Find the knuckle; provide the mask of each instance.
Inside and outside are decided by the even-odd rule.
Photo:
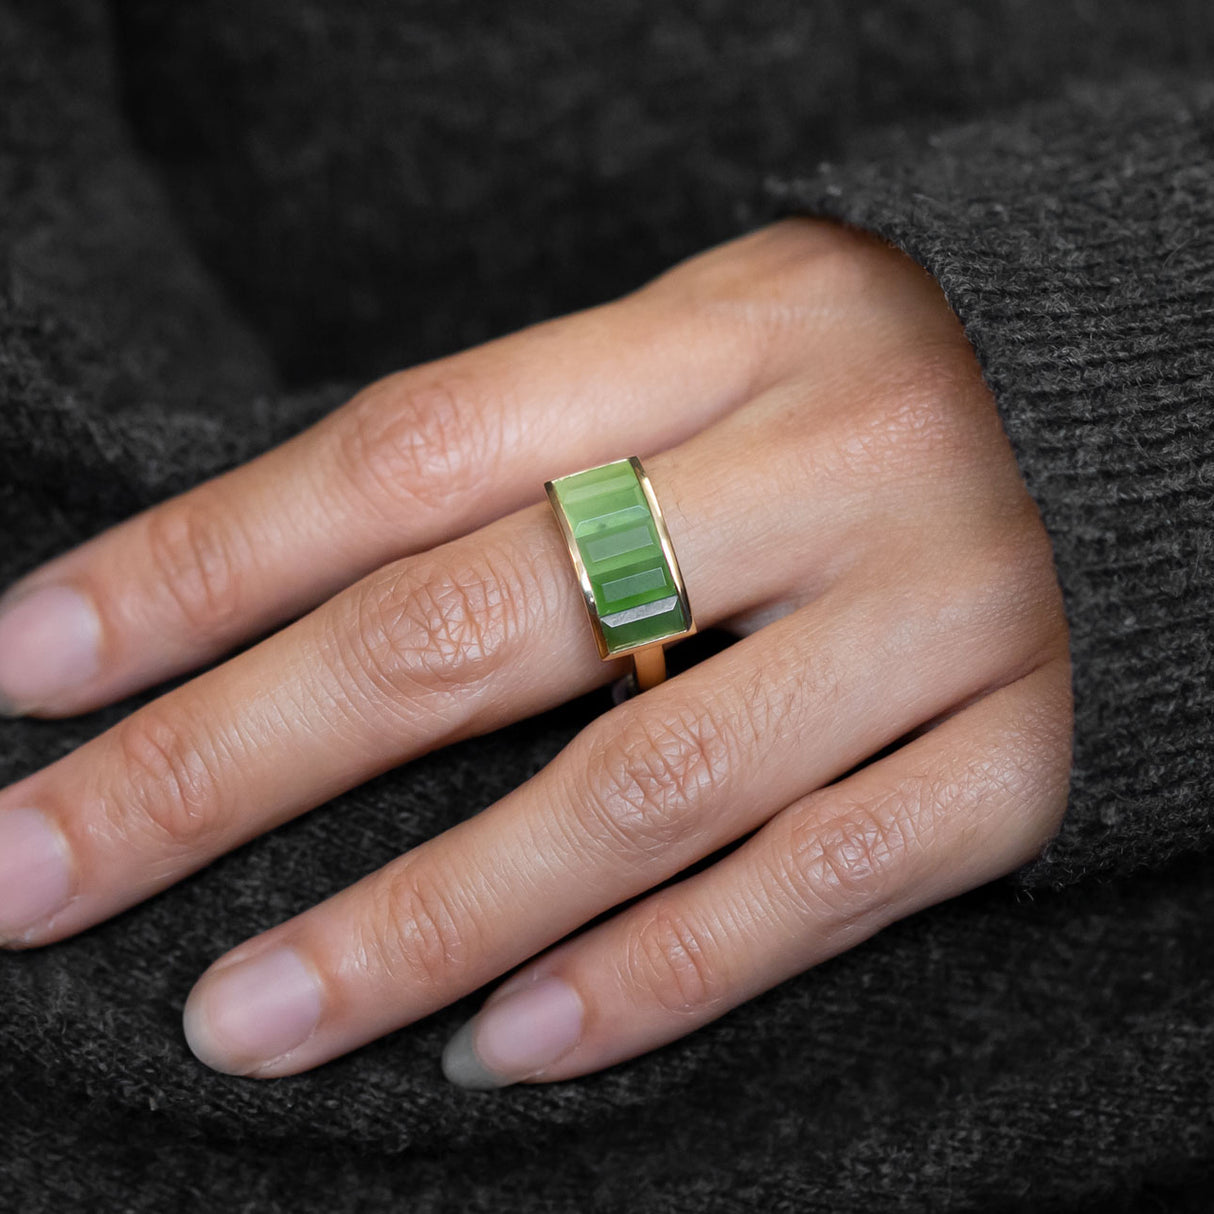
[[[175,852],[189,853],[203,848],[225,835],[229,824],[226,804],[217,776],[219,765],[214,748],[199,741],[206,736],[193,721],[158,706],[136,713],[117,727],[114,752],[118,769],[117,778],[109,781],[110,790],[103,798],[105,817],[111,832],[127,839],[138,837]]]
[[[1059,830],[1068,805],[1072,756],[1073,707],[1069,660],[1064,655],[1045,664],[1042,673],[1045,684],[1032,705],[1018,715],[1012,726],[1013,738],[1010,746],[1013,774],[1005,777],[1006,784],[1014,784],[1016,803],[1029,808],[1024,819],[1024,860],[1034,857]]]
[[[359,920],[355,953],[363,967],[379,972],[400,983],[418,984],[426,988],[442,988],[467,967],[473,946],[471,917],[463,912],[450,888],[415,862],[407,861],[385,871],[372,885],[367,913]]]
[[[480,393],[453,370],[422,377],[416,373],[404,373],[378,382],[356,396],[336,418],[335,458],[341,480],[358,494],[361,504],[390,519],[398,519],[404,509],[443,512],[493,480],[492,468],[499,443],[489,423],[494,412],[477,399]]]
[[[366,585],[355,597],[353,627],[343,630],[355,648],[348,661],[356,678],[389,695],[433,691],[452,691],[476,685],[499,669],[525,632],[524,604],[534,605],[537,596],[529,596],[522,573],[511,556],[486,549],[473,553],[449,553],[443,560],[423,558],[406,561]]]
[[[1066,807],[1070,781],[1072,712],[1069,661],[1058,657],[1045,663],[1030,674],[1032,695],[1019,694],[1013,711],[1002,714],[988,732],[988,743],[981,751],[960,756],[954,762],[954,775],[947,785],[947,805],[941,796],[936,814],[947,812],[950,823],[956,826],[963,853],[998,849],[1001,840],[1010,840],[1022,863],[1037,854],[1058,827]]]
[[[942,473],[969,466],[973,460],[973,437],[958,405],[975,391],[972,380],[950,345],[928,345],[908,358],[896,360],[881,372],[876,383],[867,386],[867,403],[841,417],[843,423],[832,450],[844,475],[921,483],[926,477],[935,480]]]
[[[195,493],[149,513],[146,520],[145,541],[157,583],[169,597],[173,607],[190,630],[210,635],[224,632],[241,614],[242,602],[240,576],[239,530],[233,518],[206,493]]]
[[[795,501],[805,500],[808,485],[863,503],[867,515],[881,508],[900,518],[907,513],[916,520],[966,483],[970,468],[990,468],[974,421],[956,400],[975,389],[965,385],[966,371],[949,366],[954,360],[947,351],[929,347],[904,361],[881,367],[865,366],[861,375],[841,381],[838,407],[828,413],[805,407],[806,398],[821,390],[809,379],[790,378],[788,395],[767,405],[764,417],[765,432],[771,435],[777,456],[770,463],[774,489]]]
[[[1052,552],[1043,547],[1026,541],[1028,537],[1007,537],[1003,540],[986,545],[978,561],[971,592],[975,598],[975,611],[987,618],[999,631],[1009,631],[1037,618],[1041,610],[1049,601],[1048,591],[1055,583]]]
[[[864,243],[842,226],[791,215],[725,243],[696,253],[651,279],[645,289],[653,293],[676,296],[688,306],[711,311],[724,308],[749,318],[751,307],[763,308],[784,301],[803,302],[807,275],[834,280],[866,271],[865,259],[857,255]]]
[[[961,628],[980,639],[984,653],[1003,668],[1010,664],[1017,668],[1065,651],[1068,639],[1065,611],[1055,572],[1052,548],[1042,528],[1040,538],[1030,531],[988,536],[982,544],[970,547],[968,552],[954,551],[949,574],[928,590],[933,631],[946,636]]]
[[[651,280],[638,294],[663,308],[668,315],[688,316],[698,332],[711,331],[728,341],[737,340],[752,387],[771,365],[794,366],[803,354],[805,334],[820,326],[822,289],[843,290],[856,278],[868,276],[866,259],[855,256],[854,241],[840,228],[793,216],[689,258]]]
[[[823,821],[814,798],[794,814],[779,852],[776,877],[782,892],[804,911],[848,922],[889,903],[903,885],[913,857],[921,852],[939,806],[939,794],[930,781],[914,781],[896,786],[876,800],[846,805]]]
[[[593,840],[616,857],[629,854],[643,862],[686,837],[697,817],[694,806],[711,801],[728,780],[735,766],[733,728],[706,706],[686,704],[674,709],[636,711],[620,725],[609,715],[591,736],[588,759],[583,770],[589,773],[583,795],[573,799],[581,841]]]
[[[776,224],[772,230],[774,259],[772,283],[785,299],[804,299],[806,278],[811,275],[819,299],[827,295],[845,309],[888,290],[888,269],[871,236],[835,223],[822,223],[798,226],[794,217],[787,226]]]
[[[636,932],[631,935],[624,951],[627,981],[640,992],[643,998],[674,1014],[696,1013],[717,1006],[724,1000],[729,984],[710,933],[692,923],[686,915],[659,898]]]
[[[990,394],[973,350],[961,329],[954,327],[943,333],[921,336],[913,349],[901,351],[890,380],[891,387],[905,389],[913,385],[919,395],[935,406],[934,413],[941,421],[955,424],[958,416],[973,411],[994,415]]]

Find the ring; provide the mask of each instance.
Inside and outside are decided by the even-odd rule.
[[[616,694],[617,699],[648,689],[666,678],[664,644],[693,634],[697,630],[673,547],[659,504],[639,458],[632,456],[547,481],[544,486],[563,535],[576,573],[601,659],[607,661],[631,655],[635,667]]]

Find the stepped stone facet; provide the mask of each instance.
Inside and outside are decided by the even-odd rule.
[[[553,489],[567,518],[590,581],[608,652],[613,654],[681,634],[690,627],[669,568],[643,490],[630,462],[625,459],[552,481]]]

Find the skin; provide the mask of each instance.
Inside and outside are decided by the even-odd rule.
[[[265,1078],[301,1072],[426,1015],[520,965],[488,1007],[555,975],[573,988],[583,1014],[579,1040],[552,1064],[502,1081],[564,1081],[659,1047],[913,912],[1004,874],[1034,857],[1057,828],[1066,805],[1072,720],[1067,628],[1049,542],[961,326],[925,271],[876,239],[825,222],[792,217],[705,252],[623,298],[385,378],[284,446],[98,536],[26,577],[8,600],[66,585],[94,604],[101,628],[97,666],[78,684],[17,709],[45,717],[79,713],[206,662],[281,624],[267,639],[161,697],[49,767],[0,792],[0,810],[34,806],[60,830],[72,869],[69,903],[7,944],[32,948],[65,938],[162,889],[221,854],[410,757],[558,704],[627,672],[628,660],[599,661],[568,555],[541,488],[546,478],[639,453],[664,511],[699,626],[729,628],[742,639],[713,657],[597,718],[544,770],[495,804],[217,960],[190,994],[189,1041],[210,1066]],[[202,1022],[223,976],[285,944],[320,986],[321,1019],[303,1043],[262,1058]],[[726,857],[576,935],[583,924],[747,835]]]

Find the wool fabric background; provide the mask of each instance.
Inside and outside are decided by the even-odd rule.
[[[608,702],[605,693],[411,763],[242,848],[140,907],[47,950],[0,956],[0,1207],[18,1210],[1205,1210],[1214,1176],[1214,885],[1210,884],[1213,558],[1214,13],[1194,0],[791,3],[731,0],[453,3],[4,0],[0,4],[0,581],[7,582],[73,543],[294,433],[373,376],[623,292],[689,254],[791,211],[833,215],[881,232],[934,273],[968,330],[1053,543],[1071,628],[1077,722],[1070,802],[1062,833],[1039,862],[903,923],[662,1050],[577,1081],[476,1094],[448,1086],[437,1067],[442,1045],[486,991],[309,1074],[265,1083],[214,1075],[191,1058],[179,1030],[184,995],[210,960],[497,799],[536,770]],[[116,721],[146,696],[78,720],[0,725],[0,782],[20,778]]]

